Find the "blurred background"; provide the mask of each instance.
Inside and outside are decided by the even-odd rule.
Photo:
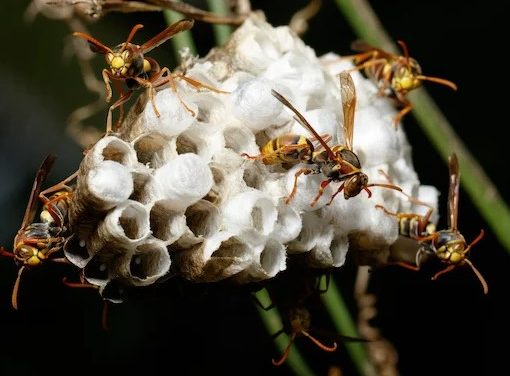
[[[219,374],[224,375],[290,375],[286,365],[276,368],[270,362],[278,353],[263,326],[252,301],[246,292],[173,284],[139,292],[124,304],[112,306],[109,315],[110,330],[101,329],[102,303],[96,291],[68,289],[60,281],[73,270],[63,265],[51,265],[24,274],[19,297],[20,310],[16,312],[10,307],[10,296],[17,270],[12,260],[1,258],[0,266],[0,374],[38,374],[43,370],[65,369],[72,372],[78,367],[82,373],[113,371],[151,375],[158,369],[177,375]],[[469,242],[484,228],[487,235],[473,250],[471,259],[487,280],[491,292],[485,297],[479,283],[469,268],[460,268],[432,283],[427,273],[416,273],[396,266],[373,271],[370,289],[378,298],[378,315],[373,322],[395,346],[399,355],[398,369],[402,375],[490,375],[507,368],[505,340],[510,333],[508,298],[510,258],[461,188],[459,227]],[[9,249],[21,221],[35,173],[44,156],[51,152],[58,154],[58,160],[46,184],[56,183],[76,170],[82,157],[82,149],[66,133],[67,118],[75,109],[97,100],[97,95],[85,89],[78,63],[70,47],[71,30],[65,23],[39,16],[28,23],[24,17],[29,1],[0,2],[2,45],[0,119],[0,243]],[[510,84],[503,55],[506,3],[497,1],[479,2],[411,1],[396,0],[371,2],[392,38],[404,40],[426,74],[450,79],[459,86],[457,94],[439,85],[425,85],[428,91],[499,189],[506,201],[510,201],[510,183],[506,157],[507,138],[499,134],[509,124],[505,93]],[[350,55],[350,44],[356,37],[333,1],[325,0],[320,12],[310,22],[308,31],[302,38],[320,55],[330,51]],[[448,169],[411,116],[404,119],[405,130],[413,149],[413,161],[422,183],[436,186],[441,191],[440,228],[445,227]],[[91,34],[110,46],[122,42],[135,22],[146,26],[137,33],[136,41],[147,40],[166,26],[162,13],[127,14],[111,14],[87,26]],[[323,352],[304,341],[298,341],[299,348],[318,375],[326,375],[330,366],[339,364],[345,376],[357,374],[343,346],[333,353]],[[251,0],[253,9],[262,9],[272,25],[284,25],[307,1]],[[333,275],[353,312],[355,308],[352,293],[356,269],[352,259]],[[215,44],[211,25],[198,22],[192,30],[201,57]],[[163,66],[176,66],[171,44],[167,43],[151,53]],[[85,123],[103,130],[107,106]],[[335,331],[326,314],[318,308],[313,320],[328,330]],[[92,62],[98,79],[105,60],[98,55]],[[206,9],[206,1],[188,1],[194,5]]]

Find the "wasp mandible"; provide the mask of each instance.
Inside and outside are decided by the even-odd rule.
[[[320,135],[316,131],[299,111],[282,95],[274,90],[270,91],[275,97],[295,114],[294,119],[312,134],[315,140],[319,142],[323,150],[315,150],[311,140],[302,135],[286,134],[270,141],[261,148],[261,154],[257,156],[243,155],[249,158],[259,160],[266,164],[280,164],[286,168],[301,163],[308,164],[296,172],[292,191],[286,199],[287,204],[291,202],[297,191],[297,182],[300,175],[317,174],[321,173],[327,177],[321,182],[317,196],[313,200],[310,206],[315,206],[326,188],[332,182],[343,182],[329,201],[329,205],[337,195],[344,190],[344,199],[356,196],[364,189],[371,198],[369,187],[378,186],[402,191],[399,187],[389,184],[368,184],[368,176],[361,171],[361,165],[358,157],[352,150],[356,96],[354,84],[348,72],[339,73],[344,119],[342,129],[338,132],[344,134],[337,137],[345,139],[345,144],[340,144],[330,147],[325,139]]]
[[[20,266],[13,290],[11,300],[13,308],[18,309],[17,298],[21,276],[24,270],[39,266],[45,261],[49,259],[54,262],[68,262],[65,258],[49,258],[63,247],[68,229],[68,209],[74,191],[67,184],[78,176],[76,172],[61,182],[41,192],[41,185],[47,176],[56,158],[54,155],[48,155],[41,165],[36,175],[21,226],[14,239],[12,254],[0,246],[0,255],[12,258]],[[40,222],[34,222],[38,199],[44,204],[40,214]]]
[[[111,80],[113,82],[120,94],[119,99],[110,106],[107,117],[107,133],[112,132],[112,111],[120,106],[120,116],[116,123],[116,128],[120,127],[123,117],[123,105],[131,96],[134,90],[141,88],[146,88],[148,97],[156,115],[160,116],[154,101],[155,90],[169,84],[187,110],[193,114],[193,112],[178,95],[175,83],[176,78],[182,79],[192,86],[198,89],[203,88],[220,93],[224,92],[181,74],[171,72],[167,67],[161,68],[157,61],[144,55],[168,40],[180,32],[191,29],[194,23],[193,19],[182,19],[169,26],[161,32],[140,46],[130,42],[136,33],[144,25],[138,24],[134,26],[125,41],[113,48],[108,47],[89,35],[81,32],[76,32],[72,34],[86,40],[93,52],[104,54],[108,68],[102,69],[102,75],[106,88],[107,102],[111,101],[112,95]],[[128,88],[125,92],[122,86],[122,82]]]
[[[405,262],[399,262],[398,264],[412,270],[419,270],[421,265],[421,259],[424,254],[437,257],[441,262],[447,264],[447,267],[435,274],[432,278],[434,280],[458,266],[468,264],[473,271],[482,285],[485,294],[489,293],[487,283],[481,274],[468,258],[471,248],[483,238],[484,234],[483,228],[477,237],[468,245],[463,236],[458,229],[458,212],[460,177],[459,163],[456,155],[454,152],[449,158],[449,172],[448,213],[447,217],[448,221],[448,228],[444,230],[436,231],[435,226],[430,220],[433,210],[429,205],[418,200],[404,193],[412,202],[429,207],[426,214],[422,215],[411,213],[394,213],[379,205],[376,205],[388,214],[394,216],[398,219],[400,235],[419,241],[421,245],[416,256],[416,266]]]
[[[348,57],[353,59],[355,67],[349,71],[359,70],[363,70],[368,77],[375,81],[379,89],[379,95],[387,95],[396,100],[399,106],[403,107],[394,119],[394,124],[396,127],[401,120],[412,108],[412,103],[405,97],[408,92],[421,86],[424,81],[431,81],[442,85],[447,86],[456,91],[458,87],[452,82],[442,78],[426,76],[422,74],[422,70],[418,62],[413,58],[409,56],[408,50],[406,44],[402,41],[397,41],[405,55],[396,55],[378,48],[370,45],[362,41],[355,41],[350,48],[361,53]]]

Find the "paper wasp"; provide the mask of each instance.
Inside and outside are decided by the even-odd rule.
[[[77,32],[72,34],[86,40],[93,52],[105,55],[106,62],[109,67],[102,70],[102,75],[106,88],[107,95],[106,100],[110,103],[112,96],[112,90],[110,84],[111,79],[120,93],[119,99],[110,106],[107,118],[107,133],[112,132],[112,111],[120,106],[120,116],[116,124],[117,129],[123,120],[123,105],[131,96],[134,90],[141,88],[146,88],[148,97],[153,107],[155,113],[159,118],[159,113],[154,102],[155,90],[169,84],[173,91],[177,93],[175,79],[179,78],[198,89],[203,88],[220,93],[224,92],[185,76],[184,74],[173,73],[166,67],[162,68],[155,60],[144,55],[168,40],[178,33],[190,29],[195,22],[191,19],[182,19],[169,26],[161,32],[140,46],[131,43],[135,33],[144,26],[139,23],[133,27],[125,42],[120,44],[113,48],[109,48],[88,34]],[[193,111],[179,98],[184,107],[193,114]],[[126,92],[122,87],[122,82],[127,88]]]
[[[53,154],[45,158],[36,175],[21,226],[14,239],[13,252],[9,252],[0,246],[0,255],[13,258],[20,267],[16,281],[13,288],[11,301],[13,308],[18,309],[17,298],[21,276],[24,270],[39,266],[48,259],[54,262],[68,262],[65,258],[49,258],[63,247],[68,229],[68,219],[67,215],[73,191],[67,184],[77,176],[77,172],[67,178],[61,182],[41,192],[41,185],[48,174],[56,158]],[[42,201],[43,205],[40,215],[40,222],[34,222],[38,200]]]
[[[273,365],[280,366],[285,362],[296,339],[300,337],[305,337],[322,350],[328,352],[334,352],[338,346],[336,341],[347,342],[366,342],[367,340],[363,338],[341,335],[324,330],[314,326],[312,322],[312,313],[315,307],[320,304],[320,294],[325,293],[329,282],[329,270],[323,269],[313,269],[307,264],[306,255],[297,255],[289,259],[288,269],[266,286],[273,304],[265,306],[256,298],[256,302],[260,309],[267,310],[277,307],[282,315],[283,328],[274,334],[273,339],[285,332],[291,337],[282,355],[278,360],[272,359]],[[326,345],[315,336],[329,339],[333,341],[331,345]],[[326,287],[322,289],[320,281],[324,275],[326,279]]]
[[[404,54],[403,56],[390,53],[368,44],[362,41],[355,41],[352,45],[352,49],[361,53],[348,57],[352,58],[356,67],[349,71],[358,70],[364,70],[367,76],[377,83],[380,95],[386,94],[390,97],[395,99],[402,108],[395,118],[394,123],[396,127],[400,121],[412,108],[412,104],[405,96],[408,92],[421,86],[424,81],[431,81],[449,87],[454,90],[457,90],[457,86],[452,82],[445,79],[435,77],[423,76],[421,67],[415,59],[409,56],[408,50],[406,44],[402,41],[397,41]]]
[[[364,189],[371,198],[369,187],[376,186],[394,189],[401,192],[401,188],[388,184],[368,184],[368,176],[361,171],[361,165],[357,156],[352,150],[356,96],[354,84],[348,72],[339,73],[344,119],[342,130],[345,145],[338,144],[331,147],[327,145],[327,140],[320,136],[299,111],[284,97],[273,89],[271,93],[275,97],[295,114],[294,119],[310,132],[324,150],[315,150],[311,140],[302,135],[286,134],[270,141],[261,148],[261,154],[257,156],[243,155],[251,159],[259,160],[266,164],[281,164],[285,169],[297,164],[302,163],[308,164],[296,172],[292,191],[286,199],[287,204],[291,202],[297,191],[297,182],[300,175],[317,174],[321,173],[327,177],[321,182],[317,196],[312,200],[311,207],[317,203],[326,187],[332,182],[343,182],[333,195],[329,203],[330,204],[337,194],[344,191],[344,199],[356,196]]]
[[[399,262],[398,264],[412,270],[419,270],[421,265],[421,259],[423,254],[436,257],[443,263],[447,264],[448,266],[435,274],[432,278],[434,280],[458,266],[466,264],[470,266],[482,285],[485,294],[488,294],[488,286],[484,278],[468,258],[470,249],[484,237],[484,232],[482,229],[479,235],[468,245],[463,236],[458,230],[458,212],[460,177],[459,163],[455,153],[449,156],[449,172],[450,178],[449,182],[448,205],[448,228],[444,230],[436,231],[434,224],[430,222],[430,220],[433,210],[429,205],[407,195],[412,202],[429,207],[426,214],[422,215],[410,213],[394,213],[379,205],[376,205],[388,214],[396,217],[399,222],[399,233],[403,236],[419,241],[421,245],[416,255],[416,266],[405,262]]]

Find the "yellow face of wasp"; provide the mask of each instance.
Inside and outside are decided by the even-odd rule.
[[[111,73],[115,76],[125,76],[128,70],[131,65],[131,55],[129,50],[125,50],[121,52],[115,52],[106,54],[106,61],[110,69]]]
[[[437,249],[437,255],[439,259],[450,264],[457,264],[461,263],[466,258],[465,253],[466,245],[464,241],[460,240],[457,240],[448,242]]]
[[[40,265],[46,257],[40,250],[34,247],[24,244],[22,244],[17,247],[15,251],[16,259],[22,261],[23,265],[26,266],[32,267]]]
[[[399,92],[404,94],[411,90],[412,90],[421,86],[422,82],[418,77],[421,73],[421,68],[415,59],[409,58],[409,62],[406,59],[402,58],[402,61],[397,61],[397,66],[394,72],[391,84],[394,91]]]

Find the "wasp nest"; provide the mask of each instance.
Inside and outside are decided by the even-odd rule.
[[[343,120],[338,73],[352,65],[331,54],[320,58],[286,27],[273,28],[259,16],[250,17],[235,33],[223,48],[214,49],[206,58],[188,62],[186,76],[229,93],[219,93],[205,89],[198,91],[182,80],[176,79],[177,93],[171,88],[158,90],[154,100],[160,116],[155,115],[153,104],[142,97],[131,110],[118,134],[104,137],[89,151],[82,162],[70,219],[74,235],[66,247],[67,258],[83,269],[88,282],[104,287],[112,280],[134,285],[150,285],[172,270],[193,282],[213,282],[234,276],[239,283],[269,279],[286,268],[286,258],[297,253],[306,253],[311,267],[340,267],[344,262],[348,249],[383,257],[389,246],[397,239],[398,229],[395,219],[374,206],[379,204],[391,211],[409,211],[411,204],[398,191],[374,187],[371,199],[363,192],[347,200],[340,195],[327,205],[339,184],[331,183],[315,206],[310,206],[325,175],[302,175],[298,180],[296,197],[288,204],[284,202],[293,187],[295,174],[302,164],[287,170],[278,165],[263,165],[260,161],[248,159],[242,154],[257,155],[266,142],[286,133],[296,133],[317,142],[293,117],[292,113],[270,93],[272,88],[282,94],[295,106],[320,134],[331,136],[330,145],[346,143],[338,132]],[[411,161],[410,148],[402,128],[396,130],[392,124],[395,113],[392,103],[377,96],[377,88],[358,73],[352,72],[357,94],[353,148],[371,182],[389,183],[381,170],[406,192],[435,204],[437,193],[434,188],[420,187]]]

